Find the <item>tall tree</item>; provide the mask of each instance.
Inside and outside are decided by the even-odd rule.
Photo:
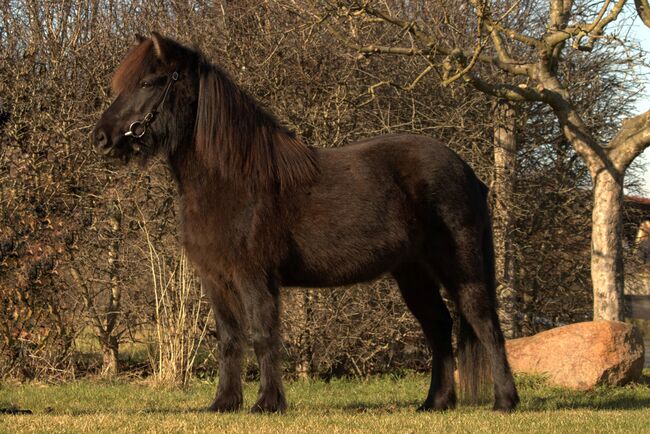
[[[327,0],[315,3],[312,12],[340,42],[364,55],[382,54],[420,56],[429,61],[422,74],[437,71],[446,85],[463,80],[482,92],[507,101],[546,104],[553,110],[563,135],[584,161],[589,170],[593,186],[591,273],[594,299],[594,319],[621,320],[623,313],[622,299],[623,291],[622,208],[625,172],[632,162],[650,143],[650,112],[624,119],[618,129],[607,134],[598,134],[598,126],[590,125],[581,106],[572,91],[571,76],[566,73],[565,63],[570,49],[594,55],[608,51],[612,66],[619,64],[629,65],[639,61],[638,54],[622,54],[618,47],[630,51],[633,47],[617,36],[622,28],[622,14],[627,0],[597,2],[568,0],[512,1],[473,0],[454,2],[435,2],[439,11],[437,22],[426,22],[405,11],[412,8],[412,2],[387,6],[387,2],[359,1],[337,2]],[[350,22],[363,22],[362,27],[379,26],[398,28],[404,34],[403,45],[385,44],[365,40],[356,27],[351,31]],[[650,18],[648,0],[635,0],[636,10],[647,25]],[[527,24],[523,27],[509,26],[507,18],[513,16]],[[460,10],[463,22],[460,26],[449,17],[455,16],[457,21]],[[499,71],[498,75],[485,73],[486,69]]]
[[[494,232],[497,279],[499,285],[497,289],[497,295],[499,303],[499,316],[505,337],[511,339],[517,337],[518,331],[516,314],[518,310],[516,304],[518,293],[517,289],[514,247],[512,236],[513,226],[514,190],[517,168],[516,112],[512,104],[502,99],[496,103],[494,113],[495,120],[494,135],[494,182],[492,187],[495,192],[494,215]]]

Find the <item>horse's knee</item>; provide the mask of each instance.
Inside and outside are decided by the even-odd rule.
[[[240,357],[243,353],[243,339],[240,337],[232,337],[228,337],[219,339],[219,347],[220,353],[223,358],[235,358]]]

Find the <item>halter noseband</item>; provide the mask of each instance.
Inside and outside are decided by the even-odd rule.
[[[138,139],[144,136],[147,130],[147,127],[154,121],[156,116],[162,108],[168,96],[169,91],[173,83],[178,80],[179,76],[178,72],[175,71],[168,77],[166,85],[160,101],[154,109],[146,114],[142,120],[132,122],[129,127],[129,130],[123,136],[132,137]]]

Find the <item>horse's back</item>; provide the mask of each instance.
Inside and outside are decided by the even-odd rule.
[[[321,150],[320,155],[324,164],[343,161],[350,159],[361,159],[377,168],[383,165],[389,166],[403,176],[413,178],[420,174],[423,180],[435,183],[444,180],[448,182],[453,178],[461,182],[474,182],[476,178],[472,170],[455,152],[438,140],[427,136],[411,134],[389,134],[363,139],[339,148]]]
[[[473,170],[452,150],[441,142],[428,136],[409,134],[391,134],[364,139],[343,147],[331,150],[325,150],[322,154],[322,162],[331,171],[348,162],[356,162],[362,172],[371,170],[385,184],[395,183],[419,206],[435,207],[440,212],[450,211],[481,215],[485,209],[485,198],[487,187],[476,176]]]
[[[471,170],[455,153],[439,142],[425,136],[407,135],[391,135],[366,139],[340,148],[317,151],[322,174],[314,184],[291,197],[291,206],[294,211],[290,230],[292,241],[292,257],[288,266],[292,271],[283,273],[291,284],[311,286],[331,285],[369,280],[384,272],[389,272],[402,261],[419,256],[435,230],[443,225],[445,219],[470,220],[474,214],[471,196],[481,196],[477,188],[479,183]]]
[[[398,134],[367,139],[358,143],[359,148],[367,148],[366,152],[372,154],[371,158],[381,161],[392,169],[392,179],[406,194],[418,218],[418,223],[429,239],[452,233],[457,235],[471,233],[478,239],[489,221],[489,214],[487,202],[487,186],[479,180],[472,168],[452,150],[441,142],[430,137],[408,134]]]

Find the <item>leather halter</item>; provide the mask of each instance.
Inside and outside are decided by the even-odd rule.
[[[172,84],[178,80],[179,76],[178,72],[174,71],[170,76],[169,74],[164,91],[160,100],[156,107],[145,115],[145,116],[142,120],[136,121],[130,124],[129,129],[123,136],[132,137],[138,139],[143,137],[147,130],[147,127],[154,121],[156,116],[161,110],[168,96]]]

